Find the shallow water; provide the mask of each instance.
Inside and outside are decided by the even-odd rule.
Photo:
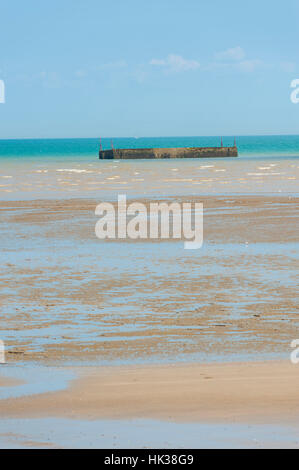
[[[199,423],[179,423],[150,420],[98,421],[90,421],[47,418],[49,419],[1,419],[0,426],[0,448],[12,448],[45,447],[123,449],[150,448],[155,449],[159,448],[168,449],[174,448],[181,449],[226,448],[260,448],[264,447],[281,448],[299,448],[299,435],[298,428],[294,426],[266,425],[209,424]]]
[[[7,387],[0,387],[0,400],[3,400],[11,398],[15,398],[51,392],[55,392],[66,389],[70,381],[75,378],[75,374],[71,370],[63,369],[55,369],[47,367],[33,366],[1,365],[1,374],[7,378],[17,379],[20,383]]]
[[[9,360],[45,360],[58,344],[62,346],[55,358],[67,361],[125,362],[183,360],[229,360],[286,357],[297,326],[296,300],[298,261],[298,242],[295,238],[297,215],[291,196],[298,193],[299,161],[299,136],[269,136],[265,137],[237,137],[240,157],[236,159],[105,161],[97,160],[98,139],[83,139],[0,141],[0,200],[25,200],[48,199],[33,206],[14,203],[1,209],[0,262],[5,268],[1,274],[0,307],[0,338],[5,341]],[[102,243],[95,238],[94,227],[97,219],[94,214],[96,204],[103,200],[116,200],[119,194],[126,194],[128,198],[142,197],[148,200],[186,196],[225,195],[222,201],[204,209],[204,226],[211,224],[213,233],[205,235],[202,250],[187,253],[182,242],[144,243]],[[219,145],[219,138],[190,137],[186,138],[114,139],[114,147],[158,147]],[[235,203],[234,198],[241,194],[273,196],[260,205]],[[65,201],[79,197],[81,206],[74,211]],[[72,344],[82,345],[82,355],[72,356]],[[281,202],[277,196],[290,195],[290,200]],[[231,145],[234,138],[224,138],[224,145]],[[111,141],[103,139],[103,148],[109,147]],[[51,208],[48,201],[54,199],[60,200]],[[88,355],[96,345],[94,355]]]
[[[74,375],[63,368],[40,367],[41,362],[59,365],[119,364],[241,361],[289,358],[291,340],[298,336],[298,240],[295,236],[297,217],[291,198],[280,201],[277,196],[298,194],[299,162],[299,137],[238,137],[240,158],[229,159],[110,162],[97,160],[98,140],[0,141],[0,201],[60,199],[59,206],[50,206],[46,201],[30,206],[1,206],[0,261],[3,268],[0,272],[0,339],[5,341],[7,365],[0,366],[4,376],[21,380],[23,384],[0,388],[0,399],[64,390]],[[183,424],[150,420],[90,421],[48,418],[44,419],[0,419],[0,448],[52,447],[129,448],[298,447],[298,429],[292,426],[216,424]],[[204,210],[204,220],[210,230],[200,251],[190,253],[183,249],[183,242],[143,243],[101,243],[94,235],[95,205],[102,200],[116,200],[118,194],[153,199],[207,194],[226,197]],[[164,138],[160,139],[114,139],[116,147],[155,147],[219,145],[219,138]],[[236,203],[232,194],[273,195],[257,205]],[[68,207],[62,199],[94,197],[92,204],[82,198],[79,208]],[[231,145],[233,138],[225,138],[224,145]],[[104,149],[109,146],[109,140],[103,140]]]
[[[43,220],[43,210],[37,206],[32,221],[27,223],[21,210],[4,213],[0,240],[2,248],[0,262],[6,268],[2,275],[1,297],[4,301],[1,307],[0,338],[5,342],[9,360],[37,360],[62,361],[66,363],[136,363],[140,362],[257,360],[289,357],[291,340],[296,336],[297,318],[296,302],[298,282],[297,277],[299,250],[292,231],[292,239],[270,241],[276,214],[280,216],[279,223],[295,216],[287,201],[281,211],[279,203],[265,201],[258,210],[253,205],[250,216],[257,226],[258,214],[262,211],[262,224],[269,217],[268,223],[255,240],[255,229],[244,238],[239,227],[239,217],[248,216],[251,210],[231,204],[232,199],[224,199],[221,203],[225,210],[207,209],[206,218],[208,227],[211,219],[228,228],[228,238],[211,225],[213,235],[208,235],[201,250],[191,252],[183,249],[183,242],[177,241],[127,243],[123,242],[104,243],[94,237],[95,215],[88,209],[78,217],[70,211],[57,220],[55,211]],[[82,353],[72,354],[71,347],[82,347]],[[15,232],[13,244],[10,235]],[[236,229],[232,224],[235,219]]]
[[[0,141],[0,199],[19,200],[44,198],[83,197],[99,198],[99,200],[116,199],[118,193],[125,193],[129,197],[152,197],[205,194],[297,193],[298,189],[299,161],[299,136],[270,136],[266,137],[238,137],[240,158],[181,160],[98,161],[98,139],[25,140],[21,141]],[[116,139],[115,147],[130,147],[219,145],[219,138],[190,138]],[[233,138],[226,138],[224,144],[229,146],[233,143]],[[110,147],[109,139],[103,139],[104,148]]]

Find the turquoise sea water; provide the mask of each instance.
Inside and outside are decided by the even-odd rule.
[[[92,138],[90,139],[54,139],[0,140],[0,159],[7,158],[24,158],[28,159],[35,158],[43,159],[57,157],[60,159],[77,158],[96,158],[99,148],[99,139]],[[241,136],[237,137],[237,143],[241,158],[252,157],[278,156],[276,157],[295,156],[299,157],[299,135],[295,136],[275,136]],[[175,147],[216,146],[220,145],[220,137],[148,137],[146,138],[113,138],[113,143],[115,148],[128,148]],[[102,138],[103,149],[111,148],[111,138]],[[234,137],[223,137],[223,142],[225,146],[233,145]]]
[[[97,198],[102,200],[115,199],[119,193],[126,193],[128,198],[145,197],[167,197],[183,195],[218,194],[298,193],[299,157],[299,136],[253,136],[249,137],[237,137],[240,158],[231,158],[144,160],[100,161],[98,157],[100,139],[13,140],[0,140],[0,200],[56,199],[69,198]],[[157,137],[155,138],[113,138],[113,144],[115,148],[206,146],[220,146],[220,137]],[[111,148],[111,139],[102,139],[103,149]],[[224,145],[233,145],[234,137],[224,137]]]

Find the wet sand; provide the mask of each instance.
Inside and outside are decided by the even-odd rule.
[[[65,155],[64,142],[62,153],[44,157],[40,153],[42,142],[35,147],[36,157],[21,144],[15,158],[5,158],[0,173],[0,338],[5,344],[6,365],[0,366],[0,448],[92,447],[117,448],[299,447],[298,395],[299,367],[290,364],[291,341],[299,336],[298,309],[298,249],[299,209],[298,186],[299,170],[296,144],[293,155],[280,156],[281,143],[279,137],[272,145],[271,156],[252,154],[235,159],[188,161],[99,162],[95,158],[97,147],[87,156],[75,145],[76,153]],[[204,244],[201,250],[190,252],[185,251],[181,240],[101,242],[95,238],[95,207],[99,202],[116,200],[118,194],[126,193],[128,199],[148,204],[153,201],[200,202],[204,203]]]
[[[10,387],[18,385],[23,382],[16,379],[10,378],[4,376],[0,376],[0,387]]]
[[[0,366],[0,447],[102,447],[106,448],[163,447],[297,447],[299,440],[299,402],[298,397],[299,367],[290,363],[291,341],[299,336],[298,309],[298,260],[299,198],[291,195],[225,195],[219,196],[175,197],[176,202],[204,202],[204,244],[202,249],[191,253],[184,250],[182,241],[98,241],[94,235],[96,199],[41,200],[31,201],[1,201],[0,262],[4,268],[0,273],[0,339],[5,342],[7,366]],[[149,199],[139,199],[148,206]]]
[[[32,396],[25,396],[0,401],[1,418],[46,418],[50,417],[83,420],[106,420],[151,419],[175,422],[189,422],[238,424],[242,423],[292,425],[298,431],[299,405],[298,393],[299,379],[299,366],[292,365],[290,361],[277,362],[269,361],[258,363],[206,364],[141,366],[98,368],[81,368],[77,370],[78,377],[72,381],[66,390]]]
[[[19,449],[35,449],[44,448],[59,449],[63,448],[104,449],[210,449],[226,448],[243,449],[279,448],[288,449],[299,448],[299,433],[293,425],[283,426],[240,424],[194,423],[181,423],[153,420],[77,420],[61,418],[37,418],[35,419],[3,419],[1,423],[6,432],[0,433],[0,448]]]
[[[257,363],[163,365],[110,367],[82,367],[74,369],[62,368],[57,369],[45,368],[42,380],[49,376],[58,389],[51,392],[39,392],[32,377],[27,375],[27,388],[5,381],[6,385],[14,388],[15,398],[0,399],[0,448],[152,448],[299,448],[299,403],[297,390],[299,385],[299,368],[288,361],[268,361]],[[12,371],[18,376],[24,368],[13,367]],[[68,377],[68,385],[59,382],[62,376]],[[38,369],[35,375],[39,377],[42,369]],[[7,372],[0,370],[0,378]]]
[[[294,196],[203,196],[174,199],[179,202],[204,202],[204,244],[202,249],[191,253],[184,250],[182,241],[141,241],[103,242],[95,238],[94,228],[97,218],[94,214],[95,207],[101,201],[85,199],[0,202],[1,220],[1,262],[5,269],[0,272],[0,338],[5,341],[7,360],[11,363],[77,364],[81,363],[120,364],[141,362],[202,361],[258,360],[289,357],[290,342],[298,336],[298,218],[299,198]]]

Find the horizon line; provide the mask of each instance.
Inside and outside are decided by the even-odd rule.
[[[273,136],[282,137],[294,137],[299,136],[299,134],[272,134],[267,134],[231,134],[215,135],[217,134],[209,135],[167,135],[145,136],[112,136],[80,137],[22,137],[4,138],[0,138],[0,141],[38,140],[92,140],[103,138],[101,139],[133,139],[137,140],[142,139],[165,138],[219,138],[224,137],[222,138],[257,137],[275,137]]]

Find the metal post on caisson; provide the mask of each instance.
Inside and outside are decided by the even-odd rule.
[[[111,138],[111,146],[113,158],[114,158],[114,148],[113,141]]]

